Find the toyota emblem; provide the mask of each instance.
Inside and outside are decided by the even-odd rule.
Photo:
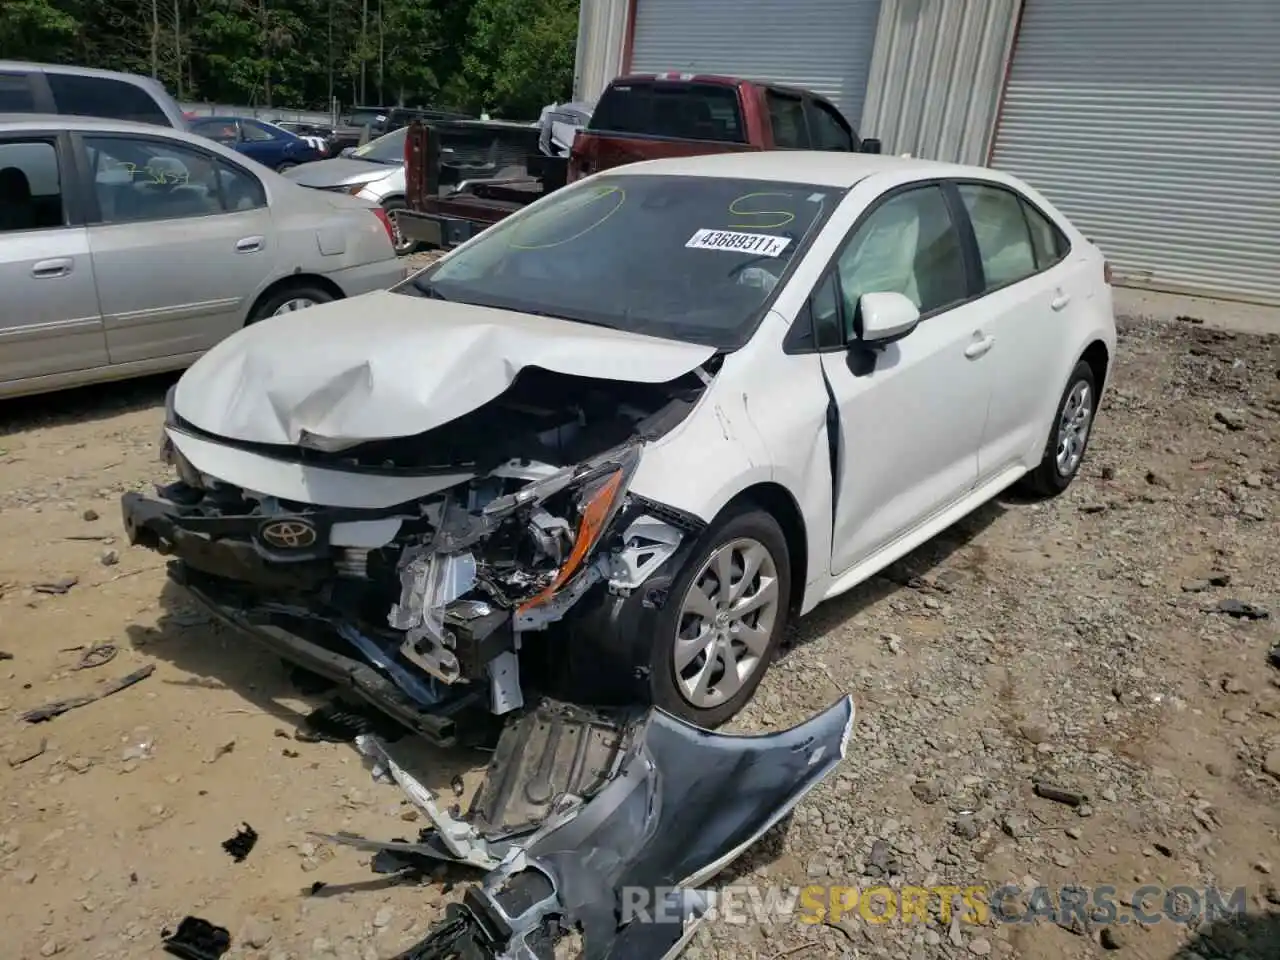
[[[265,524],[260,530],[261,537],[269,545],[276,548],[290,550],[307,548],[316,543],[317,535],[315,527],[306,521],[294,519],[292,520],[278,520]]]

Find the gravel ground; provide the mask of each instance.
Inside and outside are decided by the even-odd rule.
[[[1073,958],[1112,953],[1127,960],[1280,956],[1280,928],[1265,918],[1280,897],[1270,874],[1280,859],[1280,672],[1268,666],[1268,650],[1280,640],[1276,617],[1249,620],[1232,600],[1280,611],[1277,514],[1280,485],[1280,339],[1228,335],[1191,324],[1126,321],[1111,390],[1080,479],[1064,497],[1042,505],[1001,497],[873,581],[806,617],[736,728],[759,731],[794,723],[851,691],[860,711],[848,761],[724,880],[727,884],[879,886],[1114,886],[1121,916],[978,926],[948,920],[935,900],[927,922],[869,922],[857,910],[815,926],[781,918],[708,924],[687,951],[689,958],[879,957],[907,960],[966,957]],[[161,399],[169,377],[0,405],[0,649],[13,656],[0,665],[0,926],[8,935],[4,957],[143,957],[157,953],[160,932],[191,912],[231,928],[234,955],[272,960],[386,957],[418,937],[456,892],[443,874],[413,885],[371,875],[364,855],[317,841],[307,831],[353,830],[381,837],[412,835],[418,827],[395,789],[371,782],[351,747],[296,741],[296,722],[313,704],[289,684],[284,669],[204,619],[165,585],[157,556],[122,544],[117,496],[166,478],[155,448]],[[1246,887],[1250,925],[1124,924],[1125,901],[1142,884]],[[155,672],[131,688],[37,726],[20,722],[19,713],[151,665]],[[415,759],[429,785],[447,792],[457,773],[471,786],[484,757],[439,755],[420,748]],[[219,847],[246,820],[260,835],[256,848],[239,864]],[[111,662],[76,670],[89,647],[114,644]],[[1035,795],[1036,782],[1082,795],[1075,806]]]

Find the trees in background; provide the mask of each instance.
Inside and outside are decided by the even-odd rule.
[[[332,97],[344,104],[430,105],[488,112],[494,116],[533,119],[544,104],[569,98],[572,86],[579,0],[0,0],[0,58],[87,65],[157,76],[178,99],[262,106],[326,109]]]

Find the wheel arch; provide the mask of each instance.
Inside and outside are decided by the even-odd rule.
[[[763,481],[749,486],[730,499],[716,516],[721,516],[731,510],[755,507],[768,513],[780,524],[786,541],[792,588],[789,600],[789,612],[795,616],[800,611],[804,598],[807,581],[808,551],[808,536],[802,512],[794,495],[783,485],[773,481]]]
[[[323,290],[337,299],[345,299],[345,292],[331,279],[319,274],[303,273],[295,273],[272,282],[255,298],[245,317],[245,324],[250,322],[264,302],[281,291],[291,288],[313,286]]]
[[[1098,397],[1102,396],[1105,386],[1111,360],[1110,351],[1102,339],[1094,339],[1085,349],[1080,356],[1080,360],[1088,364],[1094,376]]]

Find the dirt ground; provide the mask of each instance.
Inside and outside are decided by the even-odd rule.
[[[1043,505],[1004,496],[868,584],[807,617],[736,727],[757,731],[794,723],[851,691],[860,711],[848,761],[727,879],[734,884],[1114,885],[1121,901],[1140,884],[1246,887],[1251,927],[1041,922],[968,927],[942,922],[873,924],[855,913],[824,926],[787,921],[713,924],[697,937],[688,957],[1074,958],[1110,952],[1129,960],[1280,956],[1280,932],[1263,947],[1264,917],[1280,899],[1270,873],[1280,865],[1280,671],[1268,666],[1268,650],[1280,640],[1280,341],[1195,326],[1126,320],[1112,387],[1081,477],[1065,496]],[[170,377],[0,404],[0,649],[13,657],[0,663],[0,956],[118,958],[158,955],[161,931],[192,913],[231,929],[234,957],[383,959],[420,937],[455,891],[443,877],[406,885],[371,874],[366,854],[317,841],[308,831],[413,837],[420,825],[396,788],[374,782],[351,746],[295,740],[298,720],[316,704],[292,687],[283,665],[209,622],[165,583],[160,558],[123,542],[118,496],[169,478],[156,457],[162,398]],[[459,771],[473,784],[484,755],[444,755],[422,748],[413,757],[426,782],[448,796]],[[56,699],[88,693],[148,665],[155,671],[130,688],[37,725],[19,715]],[[243,821],[261,838],[242,863],[220,848]],[[1076,808],[1033,795],[1038,779],[1088,795]],[[1240,600],[1274,612],[1256,622],[1218,611],[1220,601]],[[90,647],[113,644],[110,662],[76,669]]]

